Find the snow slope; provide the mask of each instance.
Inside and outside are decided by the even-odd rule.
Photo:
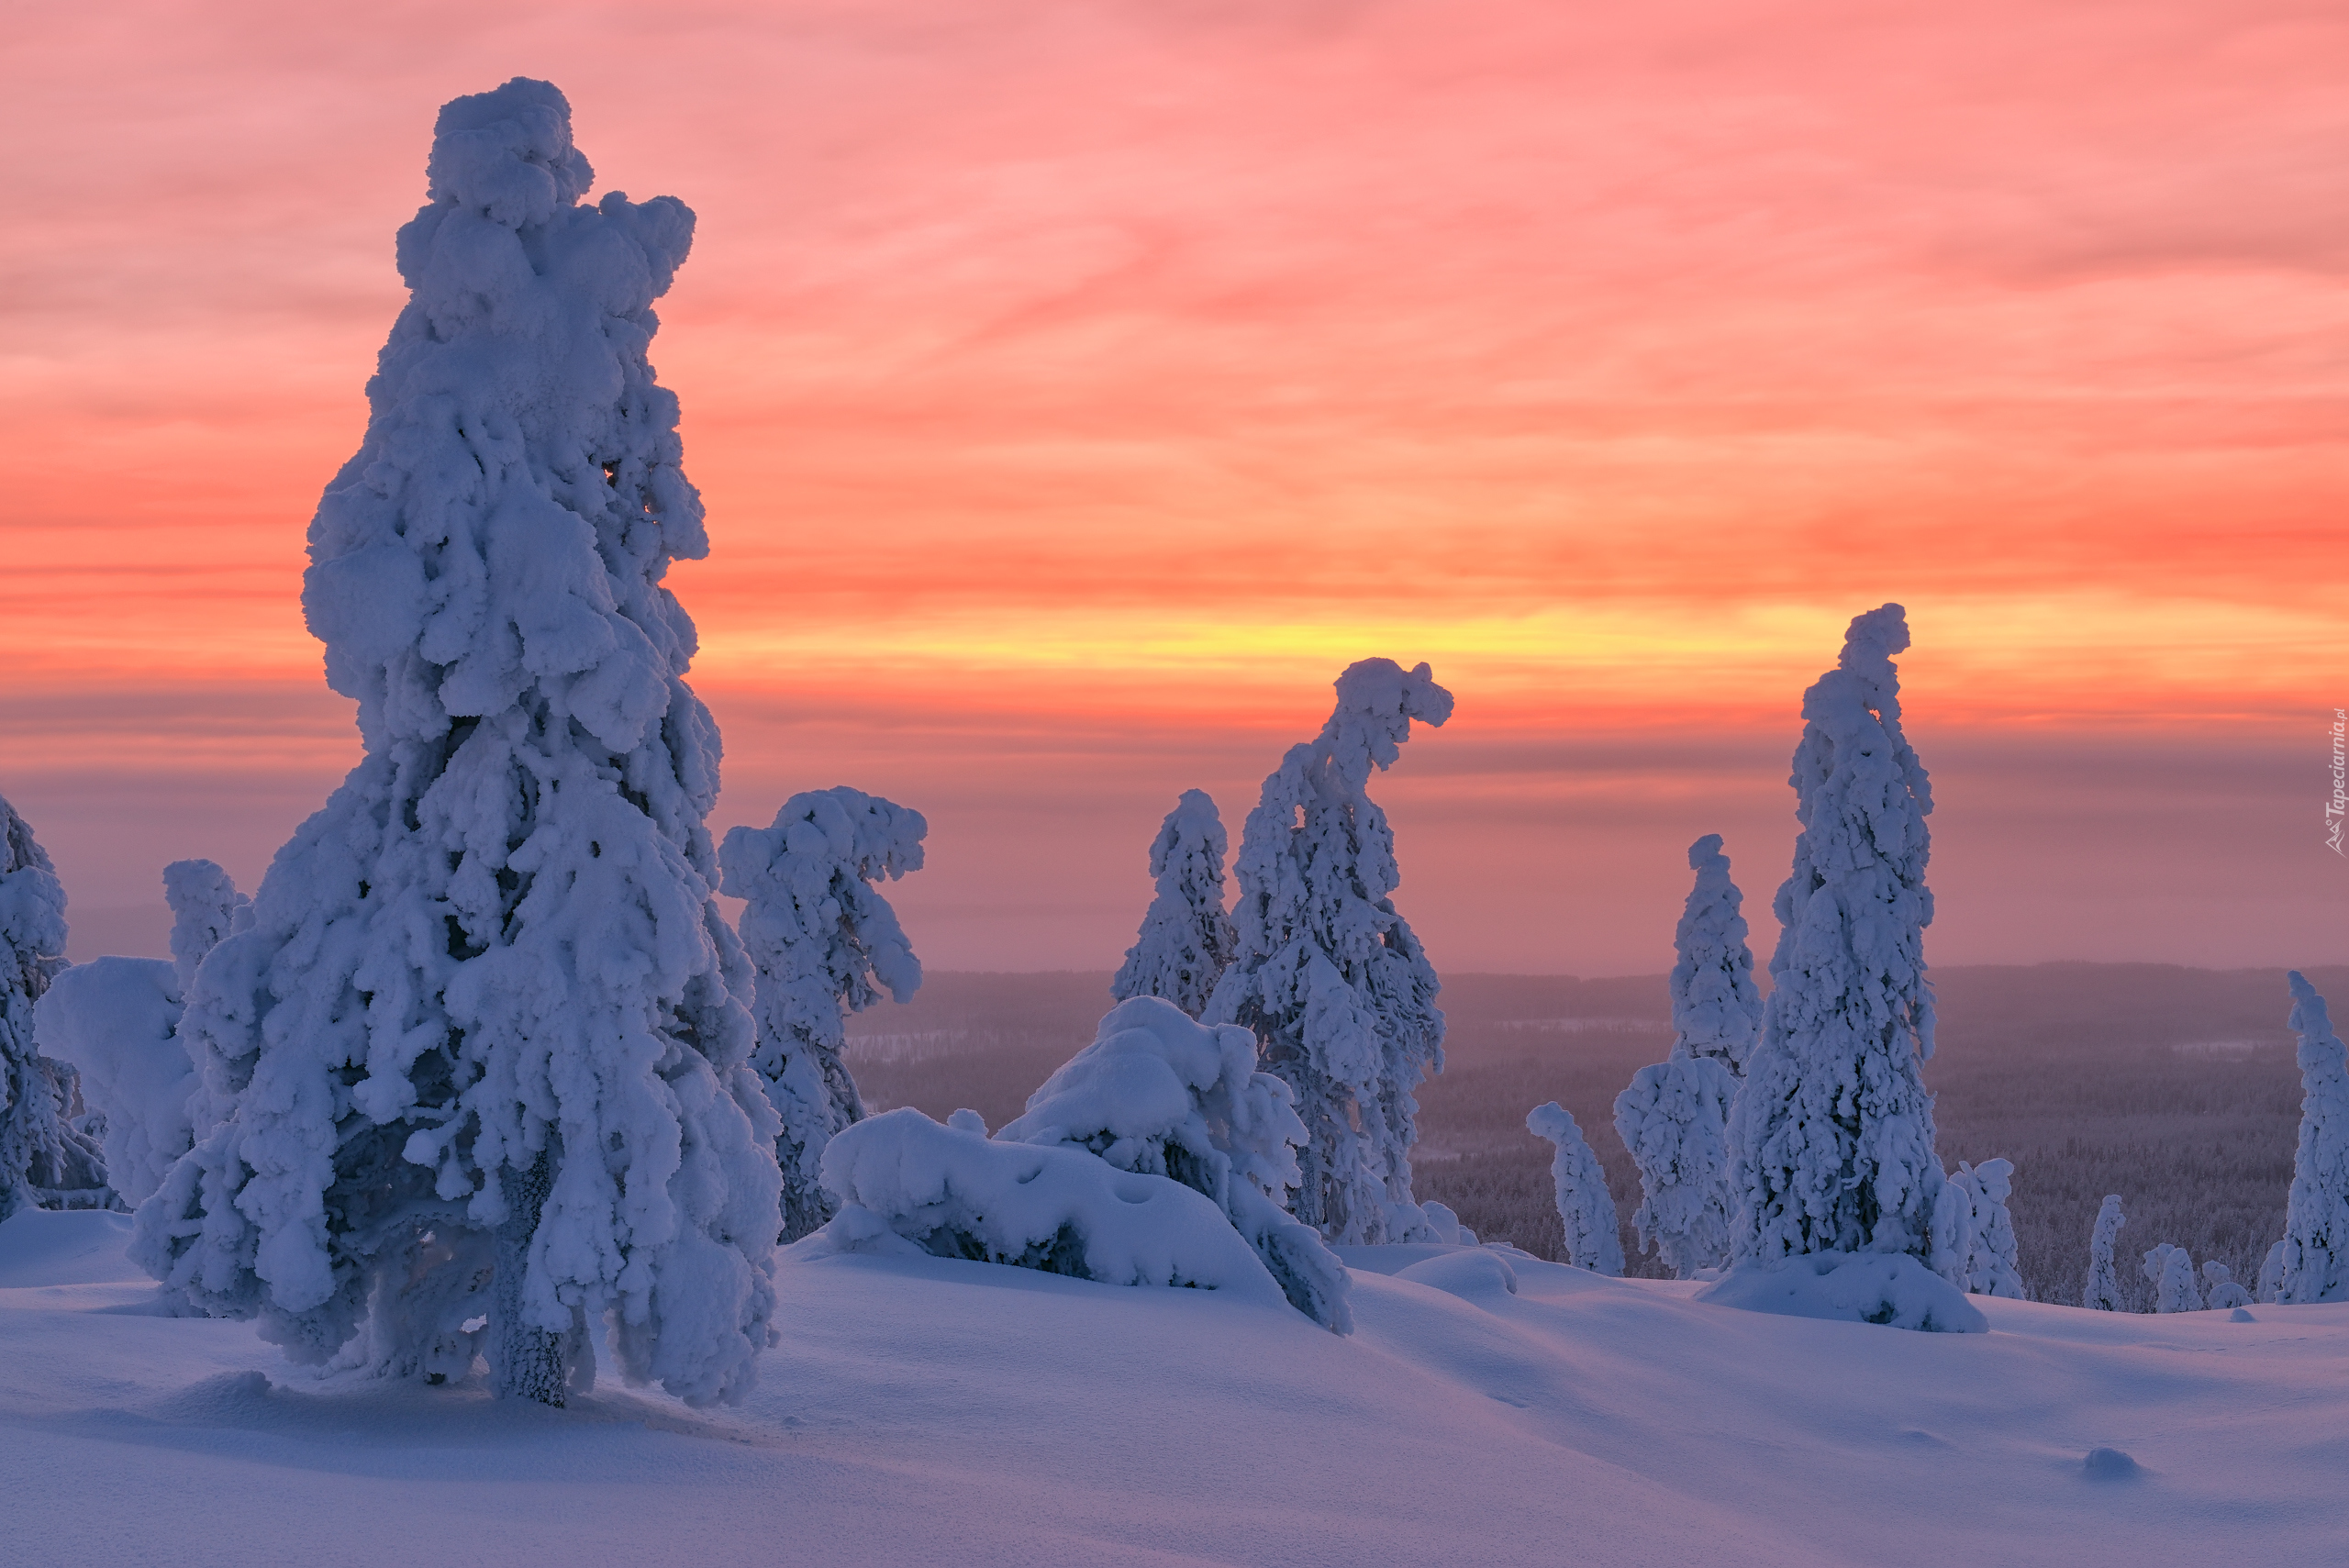
[[[445,1389],[323,1378],[287,1365],[244,1324],[150,1315],[156,1291],[121,1261],[122,1216],[24,1212],[0,1227],[0,1473],[8,1474],[6,1539],[44,1564],[1027,1563],[1774,1563],[2335,1562],[2347,1540],[2337,1481],[2349,1459],[2349,1304],[2144,1318],[1979,1297],[1991,1333],[1937,1335],[1741,1311],[1690,1300],[1694,1284],[1608,1279],[1503,1250],[1416,1246],[1350,1249],[1357,1333],[1340,1339],[1289,1310],[1208,1292],[1124,1288],[959,1261],[786,1256],[780,1281],[784,1333],[746,1407],[710,1415],[607,1383],[564,1412],[489,1399],[478,1383]],[[2082,1461],[2102,1445],[2132,1454],[2140,1473],[2094,1480]]]

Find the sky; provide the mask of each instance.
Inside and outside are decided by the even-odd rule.
[[[708,504],[713,552],[670,579],[703,634],[693,680],[722,724],[729,757],[717,827],[767,819],[795,790],[849,783],[919,807],[932,823],[929,867],[889,891],[925,960],[941,969],[1108,968],[1148,900],[1147,842],[1182,788],[1210,789],[1235,834],[1264,775],[1327,715],[1335,673],[1364,656],[1431,662],[1459,705],[1373,787],[1397,828],[1403,909],[1441,968],[1609,974],[1665,969],[1693,838],[1723,832],[1765,953],[1795,830],[1787,773],[1804,686],[1831,662],[1850,617],[1888,600],[1909,607],[1905,721],[1936,785],[1934,962],[2142,959],[2227,966],[2349,961],[2349,861],[2325,847],[2333,709],[2348,705],[2349,12],[2264,1],[1556,5],[1553,0],[954,0],[659,6],[99,4],[12,12],[12,151],[0,169],[0,392],[13,503],[0,513],[0,791],[30,818],[68,884],[76,953],[161,950],[161,865],[206,854],[247,885],[358,756],[350,705],[328,693],[296,601],[308,516],[364,427],[363,383],[402,298],[390,239],[417,206],[437,106],[521,73],[560,84],[602,190],[682,197],[699,219],[651,357],[683,401],[686,466]]]

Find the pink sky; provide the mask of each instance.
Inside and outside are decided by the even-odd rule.
[[[709,499],[715,555],[674,578],[705,638],[696,680],[727,729],[726,822],[765,818],[791,790],[846,781],[918,806],[934,822],[931,868],[895,892],[924,955],[941,967],[1108,966],[1140,917],[1147,837],[1180,788],[1211,788],[1234,828],[1283,747],[1318,726],[1335,671],[1369,653],[1432,662],[1461,705],[1384,783],[1407,878],[1397,900],[1451,969],[1661,970],[1692,837],[1722,830],[1759,917],[1787,862],[1797,702],[1855,611],[1895,598],[1911,609],[1909,721],[1938,787],[1936,961],[2143,957],[2226,964],[2348,959],[2349,864],[2323,850],[2324,723],[2349,695],[2340,549],[2349,489],[2349,16],[2312,5],[1995,5],[1113,4],[1093,4],[374,7],[113,5],[19,17],[2,346],[15,504],[0,520],[0,783],[61,861],[88,952],[137,940],[163,860],[209,853],[248,884],[355,753],[346,705],[324,692],[294,597],[316,494],[360,438],[363,381],[399,299],[389,236],[415,206],[436,106],[521,72],[562,84],[602,188],[681,195],[701,217],[653,358],[685,401],[688,469]]]

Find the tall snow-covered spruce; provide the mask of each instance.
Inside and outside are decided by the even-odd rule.
[[[2303,1112],[2288,1201],[2285,1235],[2273,1267],[2277,1301],[2288,1304],[2349,1300],[2349,1052],[2330,1022],[2326,1001],[2299,971],[2288,976],[2293,1001],[2288,1022],[2299,1035],[2298,1060],[2304,1084]]]
[[[1920,938],[1933,913],[1925,880],[1932,801],[1926,772],[1902,734],[1894,656],[1910,643],[1903,608],[1888,604],[1853,620],[1838,663],[1804,694],[1805,732],[1792,762],[1799,832],[1791,873],[1775,900],[1781,933],[1769,966],[1774,986],[1733,1118],[1734,1259],[1765,1264],[1795,1255],[1871,1252],[1909,1255],[1955,1284],[1965,1265],[1966,1195],[1947,1186],[1935,1148],[1932,1101],[1920,1072],[1933,1047],[1933,1014]]]
[[[1706,835],[1689,847],[1688,861],[1697,876],[1675,934],[1676,960],[1669,980],[1675,1039],[1666,1062],[1642,1068],[1614,1104],[1615,1127],[1640,1170],[1643,1199],[1633,1218],[1638,1235],[1680,1279],[1727,1262],[1730,1234],[1728,1121],[1742,1063],[1753,1049],[1763,1004],[1753,980],[1741,893],[1731,877],[1720,835]]]
[[[27,1207],[98,1207],[106,1200],[103,1159],[95,1140],[71,1125],[66,1117],[72,1066],[43,1058],[37,1046],[35,1010],[54,976],[65,968],[65,895],[50,861],[23,817],[0,797],[0,1220]]]
[[[718,793],[718,733],[685,681],[694,628],[662,581],[672,561],[707,553],[699,497],[681,472],[677,405],[647,363],[657,300],[687,252],[694,218],[675,199],[579,201],[593,178],[553,86],[520,78],[441,110],[428,168],[429,202],[398,234],[397,264],[412,294],[379,358],[362,447],[329,484],[312,525],[303,601],[333,689],[356,700],[364,759],[275,858],[253,901],[251,928],[226,937],[197,971],[182,1026],[225,1113],[139,1211],[134,1256],[210,1313],[253,1318],[296,1360],[324,1362],[371,1325],[372,1362],[389,1373],[461,1376],[485,1350],[500,1393],[556,1404],[593,1376],[587,1324],[601,1312],[618,1370],[698,1404],[740,1396],[773,1331],[776,1118],[751,1069],[751,971],[712,897],[716,862],[705,819]]]
[[[1390,827],[1366,790],[1371,773],[1395,762],[1415,720],[1439,727],[1450,717],[1453,700],[1423,663],[1408,672],[1387,659],[1354,663],[1337,679],[1335,710],[1317,739],[1291,748],[1246,820],[1239,861],[1238,951],[1213,995],[1203,1021],[1242,1025],[1258,1035],[1265,1069],[1290,1084],[1308,1140],[1298,1151],[1300,1181],[1292,1213],[1334,1243],[1364,1244],[1434,1239],[1413,1198],[1409,1158],[1416,1137],[1416,1085],[1442,1067],[1442,1014],[1433,1004],[1440,984],[1418,940],[1388,896],[1400,883]]]
[[[872,884],[921,868],[927,823],[918,812],[845,786],[792,795],[769,828],[734,828],[718,848],[724,893],[746,900],[739,932],[756,972],[757,1047],[751,1061],[782,1122],[775,1148],[783,1178],[780,1240],[796,1240],[827,1223],[838,1207],[820,1182],[822,1151],[831,1137],[866,1114],[843,1057],[846,1016],[874,1005],[885,991],[899,1003],[909,999],[921,985],[921,967],[887,900]]]
[[[1112,980],[1112,995],[1119,1002],[1143,995],[1164,997],[1195,1019],[1201,1016],[1233,953],[1237,934],[1224,906],[1227,837],[1212,798],[1201,789],[1186,790],[1163,823],[1150,851],[1150,869],[1156,893],[1143,917],[1136,940]]]

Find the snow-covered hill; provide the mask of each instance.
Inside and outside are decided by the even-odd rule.
[[[1498,1251],[1406,1246],[1350,1251],[1357,1333],[1339,1339],[1289,1310],[1199,1292],[1121,1288],[959,1261],[785,1256],[783,1329],[748,1405],[710,1414],[607,1384],[564,1412],[491,1400],[478,1384],[440,1389],[317,1377],[287,1365],[244,1324],[153,1316],[154,1288],[123,1262],[121,1216],[24,1212],[0,1228],[0,1557],[50,1564],[1019,1563],[2062,1563],[2325,1562],[2349,1557],[2339,1477],[2349,1468],[2349,1305],[2146,1318],[1980,1298],[1991,1333],[1946,1335],[1746,1313],[1690,1299],[1693,1284],[1614,1280]],[[2133,1455],[2137,1473],[2099,1479],[2082,1462],[2099,1446]]]

